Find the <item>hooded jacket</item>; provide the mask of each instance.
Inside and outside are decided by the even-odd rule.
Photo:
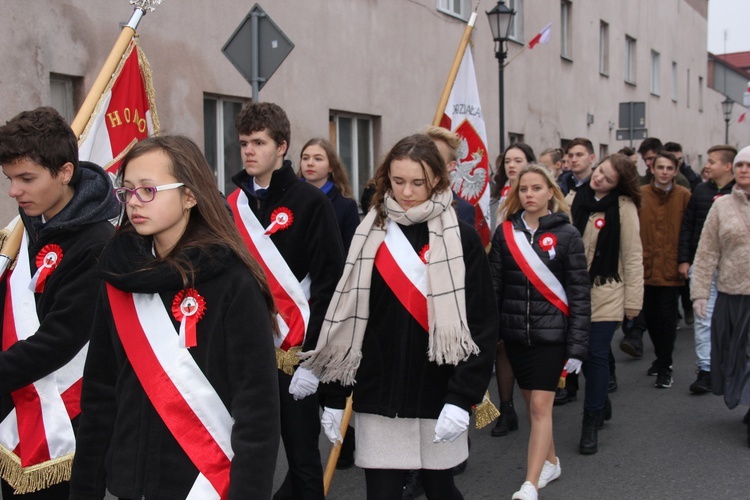
[[[510,219],[514,228],[523,231],[535,252],[560,282],[566,291],[570,315],[566,316],[537,290],[519,267],[510,251],[501,226],[495,231],[489,256],[491,270],[500,318],[500,338],[505,342],[530,346],[545,344],[567,344],[567,357],[585,360],[587,355],[591,313],[589,277],[583,243],[580,235],[565,213],[556,213],[541,217],[538,228],[533,235],[526,229],[521,216],[522,212],[516,212]],[[556,238],[554,258],[540,247],[539,240],[549,232]]]
[[[695,256],[703,227],[712,205],[718,198],[730,194],[735,183],[734,179],[720,189],[712,179],[696,186],[693,190],[682,220],[679,238],[678,263],[692,263]]]
[[[278,380],[270,319],[259,285],[249,270],[228,247],[215,245],[206,250],[184,250],[176,256],[188,260],[196,271],[193,287],[205,299],[205,314],[196,322],[197,345],[188,349],[190,354],[233,418],[231,441],[233,454],[228,499],[271,498],[280,432]],[[106,289],[102,286],[98,299],[91,343],[84,374],[80,428],[71,484],[71,499],[102,499],[106,488],[119,498],[185,499],[198,474],[198,470],[173,436],[149,399],[123,347],[114,322]],[[180,274],[164,262],[155,260],[149,241],[128,230],[118,234],[104,250],[99,268],[102,278],[117,289],[132,293],[157,294],[168,312],[175,330],[163,334],[177,336],[180,326],[172,312],[173,300],[184,287]]]

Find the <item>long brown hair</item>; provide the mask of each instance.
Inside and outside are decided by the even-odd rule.
[[[300,159],[308,147],[314,145],[320,146],[326,154],[331,171],[328,177],[343,196],[348,198],[352,198],[352,191],[346,171],[342,162],[331,142],[322,138],[312,138],[304,145],[300,153]],[[300,162],[298,173],[299,178],[304,178],[302,171],[302,166]]]
[[[375,223],[382,226],[385,219],[385,213],[383,209],[384,197],[386,193],[393,193],[389,175],[391,163],[396,160],[403,159],[409,159],[420,164],[427,180],[428,178],[427,169],[429,169],[433,177],[437,181],[434,186],[427,182],[429,196],[436,192],[441,192],[451,188],[447,167],[434,142],[429,136],[422,134],[415,134],[402,139],[394,145],[376,171],[374,176],[376,191],[370,204],[379,212]]]
[[[495,171],[493,178],[493,184],[491,190],[491,198],[498,199],[501,197],[501,193],[508,179],[504,166],[505,162],[505,158],[508,152],[513,149],[519,149],[524,155],[528,163],[536,163],[536,158],[532,148],[528,144],[519,142],[508,146],[502,154],[498,156],[496,160]]]
[[[184,256],[184,250],[194,248],[204,251],[210,251],[210,247],[217,246],[229,247],[237,257],[252,273],[259,285],[267,306],[272,327],[278,333],[275,304],[263,270],[257,262],[249,253],[232,219],[224,201],[215,183],[212,171],[205,158],[196,144],[188,137],[164,135],[145,139],[135,144],[125,156],[118,177],[120,185],[130,161],[152,151],[162,151],[171,161],[170,172],[179,182],[184,184],[183,190],[190,190],[197,204],[192,207],[186,230],[169,255],[155,259],[154,264],[165,263],[182,275],[183,287],[188,288],[193,285],[196,272],[189,259]],[[127,217],[123,217],[119,232],[136,232]]]
[[[612,167],[618,175],[618,182],[616,187],[619,191],[621,195],[628,196],[639,209],[641,205],[642,197],[638,173],[635,164],[626,156],[620,153],[616,153],[602,159],[597,165],[597,167],[605,162],[609,161]]]
[[[548,208],[552,213],[565,212],[570,218],[570,210],[568,205],[562,192],[550,173],[546,166],[534,163],[531,163],[522,169],[519,174],[516,182],[512,183],[511,189],[505,201],[505,217],[506,219],[523,208],[520,198],[519,191],[521,178],[528,173],[536,173],[542,176],[548,186],[553,192],[553,196],[548,203]]]

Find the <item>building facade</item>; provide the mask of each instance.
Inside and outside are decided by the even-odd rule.
[[[723,94],[707,87],[707,0],[633,0],[628,2],[589,0],[509,0],[508,5],[517,11],[504,72],[506,144],[522,139],[539,152],[581,135],[591,139],[600,157],[631,143],[617,140],[619,103],[645,101],[645,127],[650,135],[681,143],[692,166],[699,167],[709,146],[724,142]],[[273,0],[260,5],[296,46],[259,93],[259,100],[276,102],[286,109],[292,123],[290,157],[296,164],[302,144],[312,137],[332,138],[349,169],[355,193],[359,193],[380,159],[397,140],[431,123],[469,13],[478,0]],[[151,65],[162,132],[185,134],[200,143],[216,172],[217,183],[226,192],[231,188],[229,177],[241,168],[233,120],[237,111],[251,96],[251,86],[220,51],[253,5],[237,1],[166,0],[142,20],[137,33]],[[126,0],[95,2],[84,0],[2,0],[0,75],[1,121],[23,110],[50,103],[73,118],[132,9]],[[482,0],[471,42],[491,159],[499,153],[498,63],[486,16],[496,1]],[[744,109],[736,104],[731,120],[730,143],[740,146],[750,144],[750,127],[735,122]],[[551,42],[528,50],[526,43],[551,21]],[[8,218],[16,211],[14,200],[0,198],[0,214]]]

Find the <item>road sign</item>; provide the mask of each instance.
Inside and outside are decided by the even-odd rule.
[[[623,102],[619,104],[619,129],[633,129],[645,127],[645,102]]]
[[[625,141],[642,140],[648,137],[648,130],[645,128],[641,128],[637,129],[618,129],[616,132],[616,140],[621,141]]]
[[[255,4],[242,22],[224,45],[222,51],[234,66],[253,87],[253,101],[259,100],[257,94],[295,46],[259,5]]]

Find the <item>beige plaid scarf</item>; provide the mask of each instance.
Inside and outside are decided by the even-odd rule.
[[[412,225],[427,221],[429,234],[429,249],[427,299],[429,330],[428,359],[439,364],[457,364],[480,351],[470,335],[466,315],[465,292],[465,270],[460,233],[455,212],[451,206],[452,194],[449,189],[440,193],[434,193],[430,199],[406,211],[387,193],[384,199],[384,209],[389,219],[402,225]],[[354,235],[343,273],[329,306],[315,350],[299,354],[303,366],[314,371],[322,382],[338,381],[346,385],[352,385],[362,357],[361,349],[369,316],[370,288],[375,255],[385,237],[385,229],[375,226],[377,212],[371,209]]]

